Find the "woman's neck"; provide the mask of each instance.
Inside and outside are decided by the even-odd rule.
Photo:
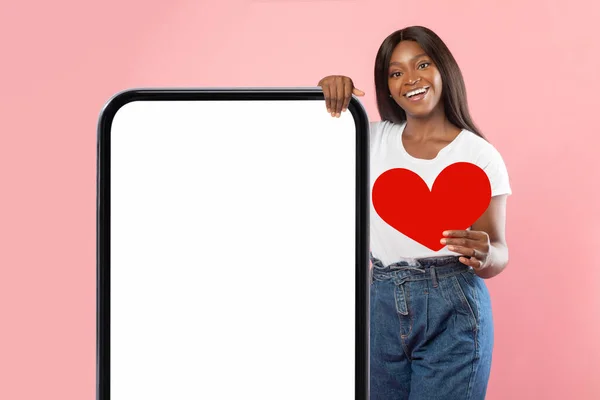
[[[407,122],[403,134],[416,140],[426,140],[432,138],[437,138],[455,135],[457,129],[447,118],[443,110],[440,112],[435,112],[431,115],[425,118],[418,118],[407,116]]]

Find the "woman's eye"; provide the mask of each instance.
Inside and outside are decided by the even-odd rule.
[[[395,72],[391,74],[391,77],[399,77],[401,74],[401,72]]]
[[[431,64],[428,62],[423,62],[425,63],[421,63],[419,66],[419,68],[422,68],[420,69],[428,67]]]

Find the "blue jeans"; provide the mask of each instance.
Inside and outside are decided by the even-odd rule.
[[[417,260],[416,265],[400,262],[385,267],[380,260],[370,257],[373,263],[370,308],[370,400],[484,400],[491,367],[493,342],[493,326],[490,297],[483,279],[474,274],[471,268],[459,262],[457,257],[440,257]]]

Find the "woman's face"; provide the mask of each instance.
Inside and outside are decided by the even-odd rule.
[[[415,41],[406,40],[400,42],[393,51],[390,62],[388,74],[388,85],[392,97],[408,116],[419,118],[428,117],[437,107],[444,108],[441,101],[442,91],[442,80],[439,71],[431,59]]]

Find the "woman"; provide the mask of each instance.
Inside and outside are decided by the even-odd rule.
[[[371,400],[432,400],[485,399],[491,365],[493,342],[493,327],[490,298],[484,280],[502,273],[508,262],[508,250],[505,239],[506,197],[511,194],[507,171],[500,154],[485,140],[472,121],[468,111],[464,81],[456,61],[442,40],[428,28],[414,26],[395,32],[386,38],[378,51],[375,64],[375,83],[378,108],[382,122],[371,122],[371,186],[384,171],[396,168],[405,168],[417,173],[430,187],[438,174],[447,166],[460,161],[472,163],[484,170],[490,182],[492,199],[486,211],[468,230],[458,230],[450,225],[440,236],[442,251],[433,251],[412,240],[387,224],[371,205],[371,339],[370,384]],[[351,79],[343,76],[329,76],[318,82],[324,91],[328,112],[337,117],[347,109],[352,94],[363,96],[364,92],[355,88]],[[464,182],[464,197],[470,196],[469,182]]]

